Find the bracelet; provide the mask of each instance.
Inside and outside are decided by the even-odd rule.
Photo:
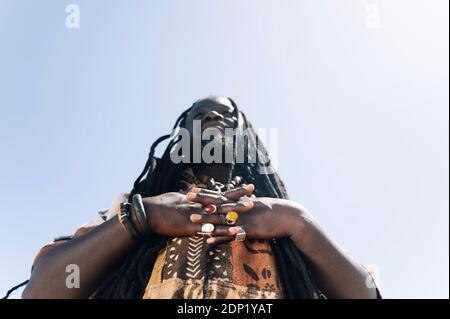
[[[147,215],[143,204],[142,197],[140,194],[135,194],[132,198],[131,210],[130,211],[133,216],[135,216],[138,223],[138,227],[137,227],[140,232],[140,236],[145,236],[150,235],[151,231],[149,227],[147,219]]]
[[[129,211],[130,213],[130,204],[128,203],[121,203],[118,210],[118,215],[119,221],[121,224],[134,240],[139,240],[140,235],[138,233],[133,225],[131,221]]]

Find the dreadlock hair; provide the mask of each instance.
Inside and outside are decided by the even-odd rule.
[[[133,298],[142,298],[152,270],[159,252],[166,244],[167,238],[157,235],[152,235],[129,253],[96,290],[93,297],[101,299],[112,298],[126,299]],[[174,164],[170,158],[171,149],[177,144],[180,139],[174,138],[170,135],[164,135],[157,139],[151,147],[148,159],[142,172],[135,181],[129,198],[138,193],[143,197],[154,196],[173,191],[178,191],[177,183],[185,167],[184,163]],[[307,268],[304,256],[289,238],[280,238],[271,242],[285,298],[309,299],[318,297],[318,291],[314,284],[310,273]],[[246,146],[251,150],[257,149],[258,156],[254,162],[246,161],[242,163],[235,163],[233,167],[233,175],[238,175],[242,177],[244,183],[253,183],[255,187],[255,197],[289,198],[283,183],[276,172],[272,171],[266,174],[261,174],[259,170],[263,166],[271,166],[268,155],[252,126],[243,113],[239,111],[235,102],[229,99],[234,107],[235,116],[241,115],[244,123],[244,128],[248,130]],[[160,160],[154,156],[155,149],[159,143],[171,137],[171,139]],[[184,127],[186,123],[186,117],[194,105],[184,111],[176,121],[173,130]]]

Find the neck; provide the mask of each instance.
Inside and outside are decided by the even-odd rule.
[[[206,182],[206,178],[210,177],[217,181],[225,184],[228,183],[231,179],[233,164],[217,164],[214,163],[210,164],[202,164],[192,167],[195,174],[202,182]]]

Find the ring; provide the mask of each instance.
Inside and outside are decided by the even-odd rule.
[[[237,230],[236,236],[235,240],[239,242],[241,242],[245,240],[246,238],[246,233],[242,226],[236,226]]]
[[[204,223],[206,224],[202,224],[201,229],[201,231],[197,232],[198,235],[205,236],[211,236],[211,235],[215,228],[213,224],[209,223]]]
[[[227,213],[225,219],[226,217],[226,221],[227,225],[235,225],[237,220],[239,216],[237,212],[233,211],[231,211]]]
[[[213,204],[209,204],[205,206],[204,210],[206,214],[214,214],[217,210],[217,206]]]

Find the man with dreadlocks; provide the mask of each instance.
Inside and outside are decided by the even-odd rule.
[[[313,218],[302,206],[288,199],[284,185],[271,165],[266,152],[251,125],[232,99],[212,95],[196,102],[177,119],[173,132],[187,132],[189,136],[189,147],[183,149],[183,134],[164,135],[153,144],[144,170],[137,179],[131,192],[120,196],[109,210],[100,212],[97,220],[83,226],[72,236],[60,239],[42,249],[33,263],[31,278],[23,293],[23,298],[374,298],[381,297],[368,272],[330,239]],[[77,289],[70,289],[66,283],[68,265],[78,265],[81,283]],[[204,155],[210,145],[204,141],[195,146],[204,134],[213,131],[212,137],[221,136],[216,140],[213,160],[206,160]],[[154,157],[155,147],[166,138],[170,141],[161,158]],[[244,161],[237,160],[242,153],[235,151],[244,144]],[[238,133],[231,140],[224,132],[230,129]],[[224,159],[229,153],[230,145],[234,146],[231,161]],[[180,154],[181,161],[173,160]],[[200,160],[194,160],[201,153]]]

